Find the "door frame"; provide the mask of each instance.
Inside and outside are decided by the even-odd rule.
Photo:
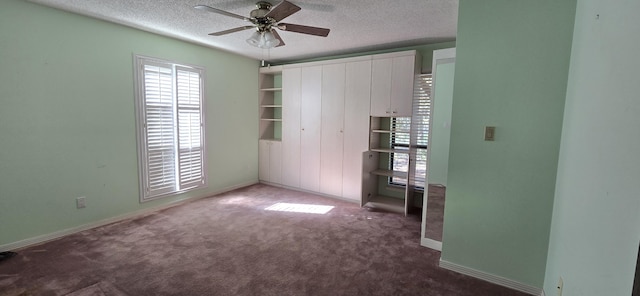
[[[436,71],[438,64],[455,63],[456,52],[456,48],[446,48],[448,49],[435,50],[433,51],[432,74],[431,101],[431,112],[429,120],[429,126],[431,127],[433,123],[435,104],[435,90],[437,78],[437,71]],[[421,234],[421,238],[420,245],[439,251],[442,251],[442,242],[426,237],[426,230],[427,224],[426,220],[427,216],[428,193],[429,179],[429,166],[431,158],[431,149],[427,149],[427,162],[426,169],[427,175],[425,181],[425,187],[423,195],[423,200]],[[432,140],[432,128],[429,128],[428,139]],[[430,142],[427,146],[431,146]]]

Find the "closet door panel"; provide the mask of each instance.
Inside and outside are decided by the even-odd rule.
[[[357,200],[361,200],[362,176],[362,153],[368,150],[369,136],[369,115],[371,80],[371,61],[363,61],[361,62],[346,63],[346,72],[345,107],[344,134],[344,143],[342,188],[343,192],[342,196],[349,199]]]
[[[372,61],[371,86],[371,99],[370,112],[371,116],[377,116],[379,117],[390,116],[391,83],[392,67],[393,61],[390,57],[385,59],[376,59]]]
[[[290,69],[285,68],[282,74],[282,83],[283,87],[282,96],[282,116],[283,120],[282,127],[282,156],[282,165],[281,169],[282,175],[282,184],[288,186],[299,188],[300,186],[301,156],[301,68],[295,68]]]
[[[282,180],[281,175],[282,169],[281,171],[282,166],[281,161],[282,157],[281,142],[279,141],[271,141],[269,149],[269,176],[270,182],[274,183],[281,184]]]
[[[391,94],[390,109],[392,113],[392,116],[401,116],[408,117],[412,116],[412,104],[414,87],[416,60],[415,56],[404,56],[393,58],[391,82]]]
[[[343,150],[343,136],[345,112],[344,108],[345,96],[345,63],[325,65],[322,70],[322,91],[321,114],[321,161],[320,192],[335,196],[342,196],[342,172]]]
[[[321,115],[321,109],[322,87],[321,81],[322,77],[322,66],[315,66],[313,67],[303,67],[301,70],[301,121],[300,164],[300,188],[307,190],[319,192],[320,182]]]
[[[270,141],[264,140],[259,140],[259,180],[269,182],[270,180],[269,176],[270,168],[269,163],[270,165],[270,151],[269,147]]]

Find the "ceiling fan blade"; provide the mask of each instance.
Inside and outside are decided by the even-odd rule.
[[[265,16],[265,17],[269,17],[273,18],[277,22],[293,14],[301,9],[300,7],[288,1],[284,0],[283,1],[271,9]]]
[[[253,23],[253,19],[239,15],[225,11],[218,9],[205,5],[197,5],[193,8],[197,9],[211,12],[220,14],[239,19]]]
[[[241,31],[249,29],[255,28],[255,26],[241,26],[243,27],[239,27],[226,30],[212,33],[211,33],[207,35],[216,36],[221,36],[227,34]]]
[[[329,35],[330,29],[316,27],[284,23],[280,23],[276,26],[281,30],[293,32],[306,34],[325,37]]]
[[[271,30],[272,33],[280,42],[276,47],[284,46],[285,44],[283,40],[279,34],[278,34],[276,30]]]

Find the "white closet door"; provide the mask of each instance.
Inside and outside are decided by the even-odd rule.
[[[284,68],[282,74],[282,116],[283,120],[282,125],[282,160],[282,184],[288,186],[299,188],[300,186],[301,156],[301,68]]]
[[[270,141],[264,140],[259,140],[259,180],[270,182],[269,176],[270,168],[269,163],[270,165],[270,151],[269,147]]]
[[[281,171],[282,173],[281,167],[282,169],[281,160],[282,159],[281,142],[279,141],[271,141],[269,146],[269,181],[273,183],[281,184],[282,176]]]
[[[390,111],[391,81],[393,58],[386,58],[384,59],[376,59],[372,61],[371,86],[371,102],[370,111],[371,116],[376,116],[380,117],[391,116]]]
[[[342,196],[342,173],[344,125],[345,109],[344,111],[345,91],[345,63],[326,65],[322,67],[322,91],[321,114],[321,161],[320,192],[335,196]]]
[[[416,60],[415,56],[403,56],[393,58],[391,82],[391,95],[390,108],[393,117],[412,117],[412,106],[414,87]]]
[[[314,66],[312,67],[303,67],[301,70],[301,121],[300,164],[300,188],[312,191],[319,192],[320,182],[320,157],[321,137],[320,135],[321,125],[322,71],[322,66]]]
[[[362,153],[368,150],[369,134],[369,115],[371,80],[371,61],[346,63],[345,111],[344,132],[343,177],[342,191],[343,190],[342,196],[349,199],[357,200],[361,200],[362,176]]]

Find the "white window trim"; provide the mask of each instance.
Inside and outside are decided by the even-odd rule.
[[[206,123],[205,108],[205,89],[204,85],[206,80],[204,67],[181,63],[140,55],[133,54],[134,80],[134,97],[136,113],[136,133],[138,153],[139,198],[141,203],[166,197],[173,196],[197,189],[208,187],[206,142],[205,131]],[[176,68],[192,70],[200,74],[200,110],[202,159],[202,179],[201,184],[185,188],[180,188],[179,176],[176,176],[177,190],[160,194],[152,195],[147,194],[148,171],[147,158],[148,154],[147,147],[147,141],[145,132],[146,108],[145,104],[144,71],[142,67],[146,64],[151,64],[169,66],[173,69],[173,83],[175,86],[176,80]],[[177,142],[177,126],[175,126],[176,136],[174,140],[174,149],[178,149]],[[174,96],[174,115],[177,116],[177,100]],[[178,165],[177,158],[174,165]]]

